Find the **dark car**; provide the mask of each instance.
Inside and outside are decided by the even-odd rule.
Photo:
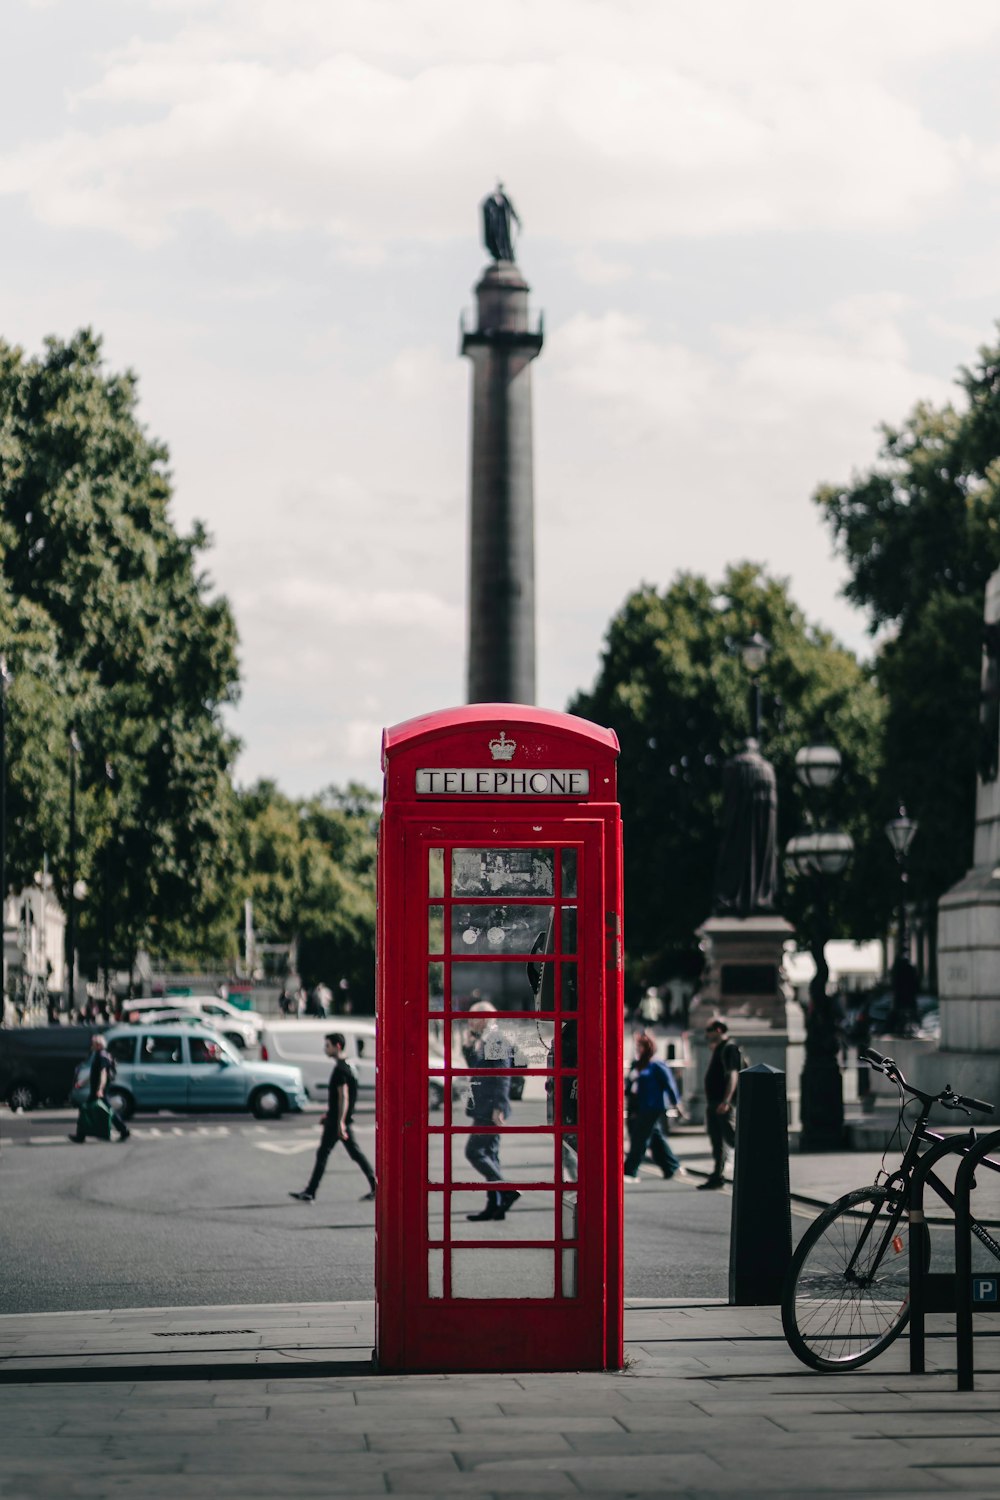
[[[68,1103],[77,1064],[89,1054],[91,1037],[99,1028],[85,1025],[0,1028],[0,1097],[14,1110],[30,1110],[42,1105],[60,1106]]]

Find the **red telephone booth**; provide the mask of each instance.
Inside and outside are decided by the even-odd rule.
[[[377,1359],[381,1371],[551,1370],[619,1368],[622,1360],[622,1133],[621,828],[616,793],[617,739],[613,732],[573,716],[516,705],[479,704],[420,717],[384,732],[385,803],[379,852],[377,1169],[379,1182],[376,1253]]]

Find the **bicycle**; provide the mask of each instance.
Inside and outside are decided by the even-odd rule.
[[[943,1141],[944,1136],[927,1128],[928,1115],[935,1104],[954,1111],[993,1113],[993,1105],[954,1093],[950,1086],[933,1096],[910,1085],[894,1061],[868,1048],[858,1057],[891,1080],[899,1090],[900,1108],[897,1130],[901,1136],[909,1096],[921,1103],[898,1169],[889,1175],[879,1172],[873,1185],[850,1192],[826,1208],[804,1234],[792,1258],[782,1296],[782,1325],[787,1342],[797,1358],[818,1371],[838,1371],[858,1368],[881,1354],[904,1329],[909,1319],[910,1222],[909,1211],[911,1178],[923,1143]],[[931,1170],[925,1181],[953,1211],[954,1194]],[[913,1226],[924,1242],[917,1254],[926,1271],[930,1257],[930,1235],[925,1221]],[[1000,1245],[975,1221],[972,1230],[1000,1261]],[[1000,1162],[985,1157],[982,1166],[1000,1173]],[[970,1129],[966,1151],[976,1138]]]

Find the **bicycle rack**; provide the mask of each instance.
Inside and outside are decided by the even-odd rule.
[[[974,1172],[991,1150],[1000,1146],[1000,1130],[996,1130],[976,1141],[958,1168],[955,1189],[955,1254],[957,1390],[971,1392],[974,1388],[974,1341],[973,1318],[975,1290],[972,1268],[972,1239],[970,1199]]]
[[[931,1273],[925,1265],[921,1253],[924,1241],[923,1235],[912,1233],[913,1226],[926,1223],[923,1205],[926,1179],[931,1170],[942,1157],[953,1152],[967,1152],[972,1144],[971,1135],[947,1136],[937,1141],[916,1161],[910,1181],[909,1202],[909,1221],[911,1228],[909,1248],[910,1311],[909,1330],[910,1374],[925,1374],[925,1320],[928,1313],[956,1311],[955,1277],[950,1273]]]

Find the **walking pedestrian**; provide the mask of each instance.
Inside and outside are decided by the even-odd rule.
[[[707,1128],[713,1152],[713,1172],[697,1190],[710,1190],[722,1187],[725,1181],[724,1170],[729,1151],[735,1146],[734,1103],[742,1059],[738,1045],[728,1037],[728,1023],[717,1017],[710,1020],[706,1027],[706,1038],[712,1051],[704,1082]]]
[[[367,1179],[369,1190],[362,1197],[361,1202],[375,1199],[376,1179],[372,1167],[356,1141],[352,1127],[358,1089],[357,1073],[344,1055],[346,1040],[342,1033],[334,1032],[326,1036],[324,1044],[326,1055],[335,1061],[329,1082],[328,1111],[321,1119],[323,1130],[310,1179],[305,1190],[289,1193],[294,1198],[307,1203],[314,1200],[329,1157],[335,1146],[341,1141],[351,1159],[355,1161]]]
[[[626,1122],[630,1145],[624,1164],[624,1180],[626,1184],[637,1182],[639,1167],[648,1149],[664,1178],[668,1180],[678,1174],[686,1174],[668,1142],[663,1123],[666,1109],[680,1106],[680,1093],[670,1066],[655,1057],[656,1043],[645,1031],[634,1034],[634,1058],[626,1080]]]
[[[100,1034],[93,1034],[90,1044],[91,1054],[88,1104],[80,1108],[75,1133],[67,1137],[72,1141],[79,1144],[85,1141],[87,1133],[86,1115],[97,1102],[101,1101],[110,1118],[112,1127],[117,1131],[120,1140],[127,1140],[131,1132],[122,1118],[110,1105],[106,1097],[107,1086],[115,1076],[116,1066],[113,1058],[107,1049],[106,1038]]]
[[[466,1111],[475,1126],[495,1128],[471,1132],[466,1142],[465,1155],[471,1166],[490,1183],[503,1181],[499,1158],[500,1136],[496,1131],[510,1115],[510,1074],[483,1072],[473,1074],[469,1080],[470,1090]],[[467,1066],[476,1069],[510,1069],[513,1062],[512,1048],[491,1016],[497,1009],[489,1000],[478,999],[470,1007],[463,1052]],[[465,1216],[472,1221],[501,1220],[521,1195],[516,1191],[489,1189],[483,1211]]]

